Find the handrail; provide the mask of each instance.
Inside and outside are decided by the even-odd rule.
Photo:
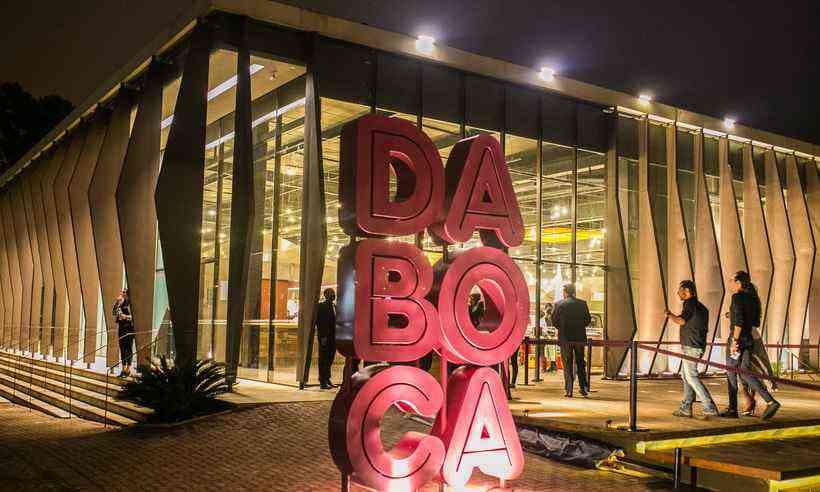
[[[108,427],[108,421],[107,417],[108,411],[108,389],[111,371],[122,363],[121,358],[113,365],[106,369],[106,389],[105,393],[104,416],[104,426]],[[139,361],[139,352],[143,349],[149,348],[159,342],[163,337],[157,336],[154,340],[149,343],[137,348],[135,354]],[[171,331],[168,331],[167,335],[169,340],[169,348],[170,344]]]
[[[57,359],[62,358],[63,374],[63,396],[67,398],[68,408],[67,412],[70,419],[73,415],[73,393],[74,363],[78,361],[84,361],[87,356],[95,354],[110,346],[115,340],[118,344],[121,339],[131,335],[153,333],[154,330],[143,330],[120,336],[113,340],[108,340],[104,344],[90,352],[79,355],[76,359],[72,358],[69,365],[68,350],[68,345],[63,343],[63,349],[59,355],[52,355]],[[33,361],[29,364],[29,409],[31,409],[33,396],[32,394],[33,386],[34,354],[32,350],[33,345],[38,342],[43,343],[44,330],[48,330],[52,334],[58,331],[64,333],[69,327],[63,327],[40,325],[21,325],[21,334],[23,328],[28,327],[29,333],[26,349]],[[107,405],[109,378],[109,371],[121,363],[121,360],[106,369],[106,378],[104,420],[107,426]],[[12,337],[11,344],[8,348],[13,351],[24,351],[22,337],[16,339]],[[13,381],[12,390],[13,397],[18,385],[16,377],[20,365],[15,362],[12,374]],[[158,342],[161,338],[156,338],[155,340],[138,348],[137,352]],[[77,340],[78,347],[83,346],[87,336]],[[32,329],[40,330],[38,337],[32,337]],[[5,328],[15,329],[16,325],[5,325]],[[46,371],[43,378],[45,382],[48,376]],[[68,371],[69,366],[73,369]],[[40,352],[45,356],[48,354]]]

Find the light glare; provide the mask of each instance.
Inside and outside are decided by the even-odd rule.
[[[556,74],[554,69],[549,67],[543,66],[540,70],[539,76],[543,81],[548,82],[552,82],[554,79]]]
[[[654,98],[650,95],[645,93],[639,95],[639,98],[642,102],[647,103],[651,102],[653,99]]]
[[[728,117],[724,119],[724,127],[728,129],[730,129],[734,128],[736,121],[736,119]]]
[[[428,55],[432,53],[435,46],[435,40],[432,36],[424,35],[419,35],[416,41],[416,46],[417,50],[423,53]]]

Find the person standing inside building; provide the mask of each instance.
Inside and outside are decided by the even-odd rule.
[[[118,377],[130,377],[133,354],[133,345],[135,338],[135,333],[130,306],[130,299],[128,289],[124,289],[115,301],[112,313],[118,326],[118,343],[120,351],[121,366],[121,371]]]
[[[546,340],[552,341],[557,339],[557,334],[551,320],[554,308],[552,303],[548,302],[545,306],[545,312],[541,321],[542,335]],[[546,343],[544,346],[544,365],[542,369],[546,372],[553,372],[557,371],[556,358],[557,349],[555,344],[551,343]]]
[[[734,274],[729,283],[730,287],[733,292],[730,310],[730,326],[727,355],[727,366],[747,371],[752,371],[752,353],[753,345],[752,328],[760,325],[761,313],[761,303],[755,287],[752,283],[749,274],[743,270]],[[775,400],[757,377],[745,374],[740,374],[740,378],[747,383],[750,389],[760,395],[768,403],[761,417],[764,421],[773,417],[780,407],[780,403]],[[719,415],[728,418],[738,418],[737,396],[738,392],[738,373],[731,371],[727,371],[729,399],[729,407]]]
[[[586,398],[588,391],[588,383],[584,358],[584,350],[587,339],[586,328],[591,323],[591,316],[586,302],[575,297],[575,284],[566,284],[563,288],[564,299],[555,303],[551,319],[558,332],[558,336],[561,352],[564,374],[566,397],[572,397],[575,374],[577,372],[580,394]]]
[[[324,301],[318,304],[315,325],[317,333],[319,344],[318,364],[320,385],[321,389],[333,389],[335,386],[331,381],[331,368],[334,361],[336,349],[335,344],[335,331],[336,309],[334,302],[336,297],[335,292],[332,288],[326,288],[323,293]]]
[[[700,359],[704,353],[708,329],[709,311],[698,299],[695,283],[690,280],[684,280],[678,286],[677,295],[683,302],[683,309],[680,315],[676,315],[666,310],[667,317],[674,323],[680,326],[680,333],[679,338],[684,356]],[[678,410],[672,412],[674,416],[691,418],[693,414],[692,407],[696,396],[703,405],[703,414],[708,415],[718,415],[717,408],[708,390],[699,378],[698,371],[698,362],[682,359],[681,376],[683,383],[683,399]]]
[[[468,309],[471,322],[478,329],[485,312],[485,305],[481,299],[482,295],[476,292],[471,294],[468,299]]]

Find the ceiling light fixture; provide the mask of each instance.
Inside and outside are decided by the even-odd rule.
[[[542,66],[539,73],[539,78],[546,82],[550,82],[554,81],[556,73],[554,69],[546,66]]]
[[[435,47],[435,40],[432,36],[426,35],[419,35],[416,41],[416,49],[422,53],[428,55],[432,53]]]

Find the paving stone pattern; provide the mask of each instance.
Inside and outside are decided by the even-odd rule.
[[[240,410],[172,429],[150,430],[133,428],[114,430],[81,419],[60,420],[5,403],[0,403],[0,491],[54,490],[59,491],[82,490],[242,490],[319,491],[339,489],[339,477],[327,449],[326,430],[329,401],[275,404]],[[515,490],[584,490],[588,491],[639,490],[664,490],[669,483],[631,477],[610,472],[580,469],[527,454],[524,476],[507,484]],[[385,419],[383,439],[389,446],[408,430],[427,430],[423,425],[392,412]],[[470,485],[479,486],[474,490],[487,490],[498,483],[477,473]],[[435,491],[435,485],[424,490]]]

